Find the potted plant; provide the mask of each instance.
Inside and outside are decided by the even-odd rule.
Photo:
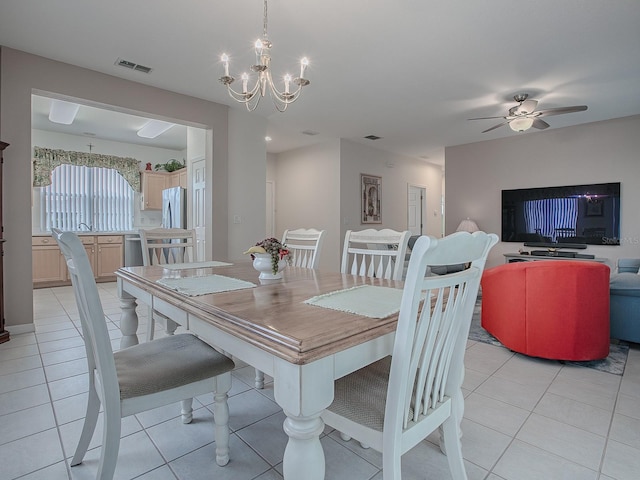
[[[170,159],[169,161],[163,164],[155,164],[155,171],[163,170],[169,172],[173,172],[181,169],[186,166],[184,160],[181,162],[175,159]]]

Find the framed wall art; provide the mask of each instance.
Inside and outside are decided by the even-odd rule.
[[[377,224],[382,223],[381,216],[381,177],[365,174],[361,174],[361,224]]]
[[[586,206],[586,216],[603,216],[603,204],[602,200],[595,198],[597,199],[588,199]]]

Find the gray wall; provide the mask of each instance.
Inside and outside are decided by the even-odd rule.
[[[27,326],[33,323],[31,240],[31,94],[52,93],[75,98],[80,102],[97,106],[111,106],[131,112],[144,113],[175,120],[181,123],[207,129],[206,160],[211,167],[207,175],[207,205],[210,205],[207,238],[212,239],[211,248],[214,256],[224,259],[227,255],[228,234],[227,229],[228,195],[228,164],[228,107],[222,105],[148,86],[29,54],[2,46],[0,72],[0,126],[0,138],[12,145],[5,151],[4,178],[5,281],[5,301],[5,314],[8,330],[17,325]],[[14,332],[25,330],[18,328]],[[210,229],[215,224],[215,230]]]
[[[407,193],[409,184],[424,186],[427,192],[427,216],[425,233],[438,237],[442,234],[440,207],[443,174],[441,168],[423,161],[386,152],[344,139],[340,139],[279,154],[274,162],[270,160],[268,174],[276,178],[277,232],[279,236],[287,228],[315,228],[327,230],[319,268],[339,271],[342,245],[346,230],[362,230],[367,228],[407,230]],[[365,173],[382,177],[382,224],[360,224],[360,173]]]
[[[594,183],[621,182],[621,246],[589,246],[585,252],[599,257],[608,258],[611,266],[619,258],[627,257],[640,258],[640,218],[638,214],[640,203],[640,115],[606,121],[524,134],[515,134],[507,138],[446,148],[446,233],[452,233],[463,218],[469,217],[476,220],[481,230],[501,234],[501,190],[505,189]],[[503,253],[517,252],[524,244],[501,242],[491,251],[487,266],[504,263]]]

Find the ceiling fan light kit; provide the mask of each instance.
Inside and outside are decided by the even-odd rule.
[[[509,126],[513,131],[518,132],[522,132],[527,130],[533,126],[534,120],[531,118],[524,117],[520,117],[510,121]]]
[[[485,130],[481,133],[486,133],[507,124],[514,132],[522,132],[526,131],[532,127],[538,129],[545,129],[551,126],[540,117],[577,112],[587,110],[587,105],[554,108],[542,110],[536,110],[538,104],[537,100],[528,99],[528,93],[517,94],[513,98],[518,104],[508,110],[508,116],[487,117],[473,118],[468,120],[503,119],[506,120]]]

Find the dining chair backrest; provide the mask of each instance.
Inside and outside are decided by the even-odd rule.
[[[164,228],[144,230],[139,230],[142,251],[143,265],[146,266],[179,263],[187,263],[196,261],[196,239],[195,230],[190,229]]]
[[[119,388],[114,357],[105,317],[94,276],[85,248],[80,239],[73,233],[53,229],[54,236],[65,258],[72,283],[79,314],[87,357],[88,369],[90,373],[96,371],[99,379],[99,386],[104,404],[114,405],[120,403]]]
[[[338,380],[335,389],[335,399],[323,416],[326,423],[348,437],[353,437],[383,453],[383,479],[400,480],[400,457],[443,424],[445,446],[453,479],[466,479],[459,439],[458,426],[462,417],[463,402],[460,387],[463,377],[465,348],[481,277],[488,253],[499,239],[495,234],[458,232],[442,239],[423,236],[416,241],[410,259],[401,302],[392,355]],[[466,270],[439,276],[427,276],[429,265],[470,264]],[[451,401],[457,396],[457,405]]]
[[[363,276],[399,280],[403,278],[405,256],[410,236],[409,230],[400,232],[389,229],[376,230],[372,228],[360,231],[348,230],[345,235],[341,265],[341,273],[346,273]]]
[[[418,424],[422,416],[426,416],[449,396],[455,393],[450,388],[450,376],[460,379],[464,369],[463,362],[467,339],[481,279],[488,253],[497,242],[498,238],[495,234],[458,232],[441,239],[423,236],[416,242],[410,260],[402,298],[394,346],[387,398],[391,400],[385,418],[386,434],[393,435],[393,431],[404,433]],[[459,272],[438,276],[425,276],[428,266],[445,264],[469,264],[469,268]],[[422,298],[430,298],[432,308],[418,308]]]
[[[293,256],[292,265],[299,267],[317,269],[321,251],[326,231],[314,229],[296,229],[294,230],[285,230],[281,243],[285,245]]]

